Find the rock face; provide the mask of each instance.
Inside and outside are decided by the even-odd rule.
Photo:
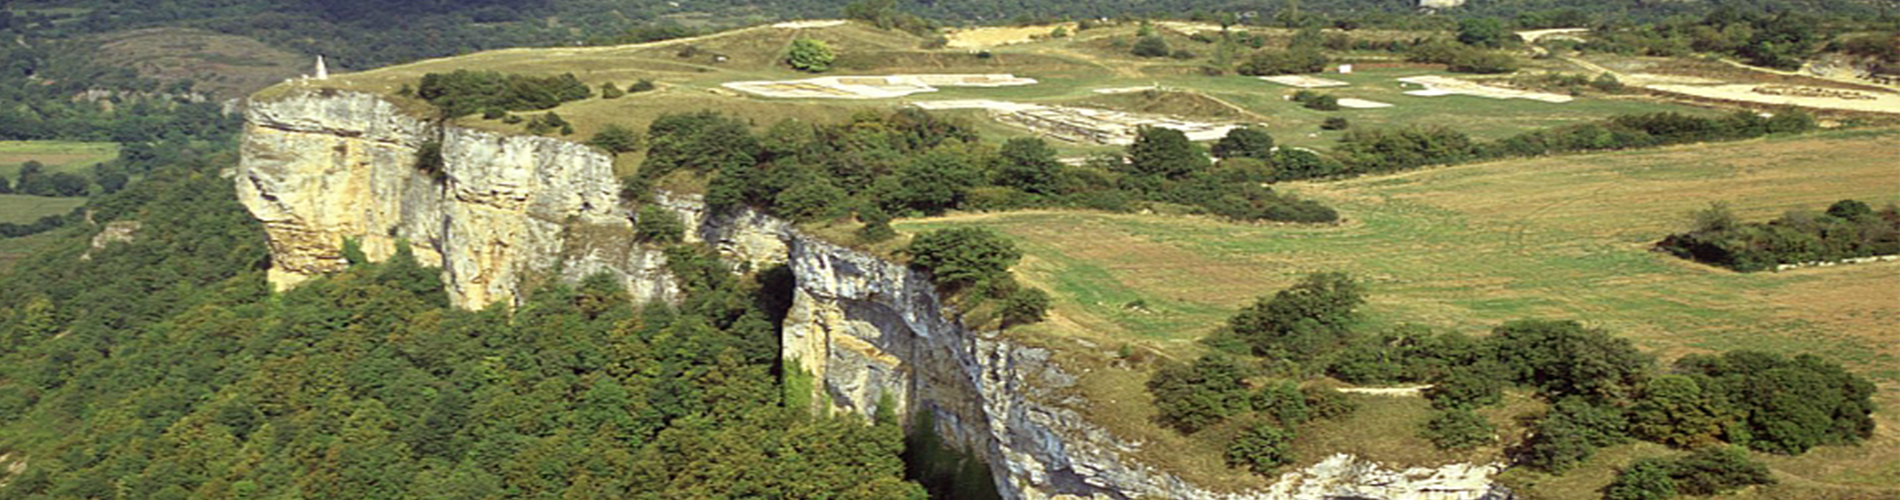
[[[548,138],[511,136],[439,125],[406,116],[392,104],[372,95],[323,89],[250,105],[237,181],[242,202],[266,225],[273,262],[270,279],[281,288],[347,266],[343,241],[354,240],[368,260],[386,259],[405,242],[423,264],[441,266],[453,303],[467,309],[519,302],[522,292],[546,280],[576,280],[601,272],[618,277],[638,301],[673,300],[678,292],[658,248],[639,242],[632,229],[630,208],[618,201],[611,158],[584,146]],[[1322,499],[1469,500],[1496,494],[1489,482],[1497,467],[1460,465],[1393,472],[1343,454],[1284,477],[1267,491],[1218,494],[1126,457],[1143,444],[1124,441],[1083,417],[1088,401],[1073,395],[1076,378],[1060,369],[1049,350],[1012,343],[995,332],[968,329],[940,299],[927,276],[900,264],[803,234],[786,222],[746,209],[711,214],[697,197],[660,194],[654,201],[693,228],[686,239],[715,247],[739,272],[784,262],[797,282],[781,345],[785,363],[813,377],[814,401],[834,412],[870,416],[886,401],[904,418],[925,411],[944,440],[987,461],[1006,499]],[[443,162],[439,174],[415,169],[417,154],[428,143],[439,144]]]

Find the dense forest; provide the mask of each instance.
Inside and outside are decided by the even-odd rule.
[[[669,248],[669,270],[685,282],[689,297],[680,304],[637,307],[609,279],[543,287],[519,308],[467,311],[450,308],[437,270],[420,266],[406,253],[273,295],[262,277],[267,258],[260,226],[238,205],[230,183],[215,174],[232,160],[227,156],[156,168],[145,181],[91,203],[96,222],[140,220],[132,241],[87,249],[90,227],[70,230],[62,242],[18,264],[0,286],[0,445],[31,465],[0,490],[0,498],[739,498],[923,498],[924,490],[904,478],[904,434],[887,411],[873,425],[856,418],[816,417],[781,388],[776,329],[789,303],[789,277],[781,271],[735,276],[708,250],[689,245]]]

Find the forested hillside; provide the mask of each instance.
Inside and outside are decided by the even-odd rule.
[[[804,402],[783,402],[778,377],[777,326],[790,300],[785,273],[763,272],[758,280],[735,277],[706,250],[683,245],[669,250],[670,270],[684,280],[689,296],[680,306],[636,306],[604,279],[544,288],[516,311],[450,309],[437,272],[403,254],[272,296],[262,274],[267,260],[261,228],[238,204],[230,182],[215,174],[230,158],[162,167],[139,185],[91,204],[95,222],[138,221],[129,241],[88,246],[96,225],[68,228],[60,241],[17,265],[0,287],[0,460],[27,465],[0,488],[0,498],[835,498],[882,499],[921,498],[924,490],[903,478],[903,434],[891,415],[870,426],[858,419],[809,417]]]

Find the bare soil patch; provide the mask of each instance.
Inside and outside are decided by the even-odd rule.
[[[1498,99],[1523,99],[1554,103],[1565,103],[1574,100],[1573,96],[1488,86],[1465,80],[1435,75],[1401,78],[1401,82],[1425,86],[1423,90],[1406,91],[1405,94],[1417,96],[1430,97],[1449,95],[1466,95]]]
[[[1032,42],[1047,37],[1055,28],[1060,27],[1073,33],[1076,27],[1074,22],[1044,25],[988,27],[949,31],[946,35],[949,41],[946,47],[962,49],[976,49]]]
[[[1350,83],[1341,81],[1303,75],[1280,75],[1276,76],[1263,76],[1257,78],[1266,81],[1299,88],[1341,87],[1350,86]]]

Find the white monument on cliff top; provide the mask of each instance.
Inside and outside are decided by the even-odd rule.
[[[326,80],[328,77],[327,69],[322,55],[318,55],[316,61],[314,78],[318,80]]]

